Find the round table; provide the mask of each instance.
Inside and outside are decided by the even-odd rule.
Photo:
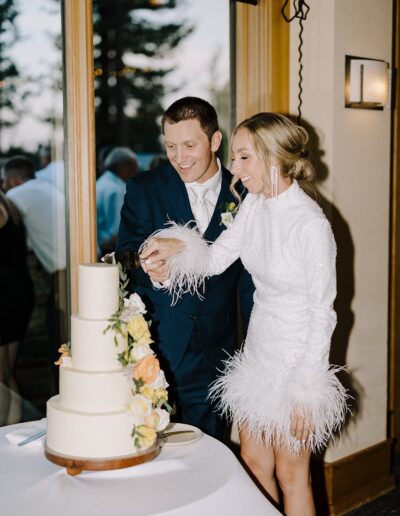
[[[152,515],[197,516],[260,516],[281,514],[263,496],[230,450],[220,442],[209,436],[205,435],[195,443],[163,448],[159,456],[151,462],[121,470],[93,472],[86,471],[76,477],[69,476],[64,469],[48,461],[44,455],[43,444],[40,440],[19,448],[7,440],[6,435],[32,423],[23,424],[0,428],[0,482],[2,494],[0,504],[0,513],[4,516],[91,516],[116,516],[123,515],[148,516]],[[36,431],[32,425],[32,435]]]

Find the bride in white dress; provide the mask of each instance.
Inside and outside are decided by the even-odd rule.
[[[239,425],[242,457],[261,485],[273,499],[278,500],[277,478],[283,494],[286,515],[315,515],[310,482],[309,465],[311,452],[322,448],[344,420],[346,409],[346,393],[328,362],[330,343],[336,320],[333,304],[336,294],[336,275],[335,270],[336,248],[330,225],[319,206],[303,189],[312,181],[314,173],[305,148],[308,138],[306,131],[282,115],[271,113],[260,113],[244,121],[236,128],[232,140],[232,163],[233,185],[240,180],[249,192],[243,201],[232,223],[211,246],[195,230],[174,224],[152,236],[141,254],[144,269],[150,271],[158,268],[165,271],[171,293],[179,296],[183,291],[200,292],[204,277],[221,273],[239,257],[251,275],[255,285],[254,304],[247,335],[243,348],[227,360],[224,372],[210,388],[210,395],[217,400],[220,409]]]

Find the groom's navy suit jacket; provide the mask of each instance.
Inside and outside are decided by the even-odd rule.
[[[195,328],[207,363],[213,375],[217,374],[216,369],[222,366],[221,361],[234,351],[236,339],[237,290],[239,290],[243,326],[246,330],[252,306],[254,288],[250,275],[244,269],[242,263],[238,260],[223,273],[206,280],[203,301],[195,295],[185,294],[175,305],[171,306],[172,297],[164,291],[154,288],[147,274],[141,269],[130,271],[132,283],[131,290],[137,292],[146,304],[149,314],[153,321],[151,328],[152,335],[157,344],[157,352],[164,360],[163,367],[172,372],[178,367],[187,348]],[[156,169],[140,173],[128,180],[127,189],[121,216],[117,247],[117,251],[137,251],[146,238],[158,229],[163,228],[169,220],[183,224],[194,220],[185,185],[171,165],[167,164]],[[208,227],[204,234],[204,238],[213,242],[225,228],[221,223],[222,203],[237,201],[229,190],[231,174],[223,167],[221,190],[215,209]]]

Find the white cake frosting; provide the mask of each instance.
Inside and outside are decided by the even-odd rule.
[[[48,425],[46,443],[49,449],[62,455],[80,458],[90,458],[94,459],[109,458],[132,455],[135,451],[131,435],[132,425],[125,410],[105,413],[85,413],[67,410],[61,405],[59,396],[55,396],[48,401],[47,406]]]
[[[59,385],[60,389],[59,402],[63,408],[80,412],[99,413],[106,413],[111,411],[124,410],[132,397],[128,383],[127,377],[119,371],[101,372],[86,372],[68,367],[61,367]]]
[[[112,314],[117,310],[119,301],[118,292],[118,287],[119,275],[117,266],[101,263],[87,264],[79,265],[78,274],[78,283],[79,287],[78,300],[79,314],[82,318],[89,319],[109,319]]]
[[[107,371],[120,370],[121,366],[118,360],[118,353],[122,351],[122,346],[121,337],[117,336],[120,345],[116,348],[115,339],[115,335],[112,331],[104,332],[109,323],[105,319],[95,320],[86,319],[78,315],[71,315],[71,354],[73,358],[74,367],[80,370],[93,371]]]
[[[47,404],[47,434],[46,445],[53,452],[67,456],[83,458],[110,458],[130,455],[136,452],[131,436],[132,422],[126,411],[126,406],[132,397],[131,386],[117,359],[119,348],[115,343],[113,332],[104,332],[109,324],[108,318],[118,309],[118,287],[119,275],[117,266],[104,264],[79,265],[79,314],[72,316],[71,352],[72,358],[67,365],[60,365],[60,394],[50,399]]]

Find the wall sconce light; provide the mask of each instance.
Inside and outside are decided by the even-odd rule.
[[[388,92],[388,63],[382,60],[377,60],[346,55],[345,68],[345,107],[349,108],[368,109],[382,110],[387,102]]]

